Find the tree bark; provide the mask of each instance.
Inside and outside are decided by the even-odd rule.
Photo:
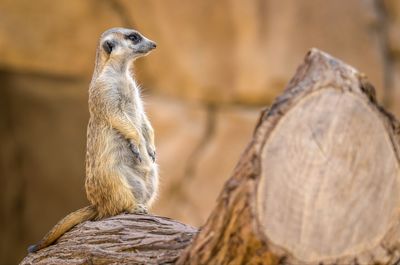
[[[395,264],[400,262],[400,213],[398,209],[400,203],[399,144],[400,124],[376,102],[374,89],[363,75],[344,63],[316,49],[312,49],[281,96],[277,98],[272,107],[262,112],[251,141],[238,163],[232,176],[226,183],[214,209],[206,223],[198,233],[196,229],[162,217],[135,215],[122,215],[95,222],[85,222],[64,235],[57,244],[26,257],[21,264],[256,264],[293,264],[298,265],[325,264]]]
[[[24,265],[32,264],[55,265],[65,265],[88,264],[92,265],[119,264],[174,264],[182,251],[191,242],[193,235],[198,231],[196,229],[165,217],[146,215],[124,214],[98,221],[88,221],[78,225],[62,236],[55,244],[50,246],[35,253],[30,254],[20,263]]]

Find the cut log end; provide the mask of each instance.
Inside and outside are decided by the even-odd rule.
[[[381,243],[399,216],[397,208],[400,203],[400,193],[399,166],[392,142],[377,110],[362,98],[348,91],[328,87],[323,88],[304,97],[285,114],[268,137],[261,154],[261,175],[257,193],[258,205],[258,216],[265,235],[275,244],[285,249],[300,260],[317,263],[323,260],[334,260],[347,256],[356,259],[359,254],[368,251],[373,252]]]
[[[275,112],[266,123],[273,124],[267,131],[266,140],[260,152],[260,176],[257,191],[257,216],[266,241],[270,248],[284,256],[293,263],[326,264],[334,263],[357,264],[390,263],[399,258],[397,238],[400,234],[399,218],[400,190],[398,142],[394,130],[393,118],[376,105],[374,88],[365,81],[365,77],[352,68],[324,53],[313,50],[309,54],[283,96],[284,100],[278,100],[275,106]]]
[[[260,176],[257,191],[257,217],[267,245],[278,256],[285,257],[289,264],[372,264],[376,263],[389,264],[399,259],[398,246],[399,226],[400,184],[398,144],[394,129],[393,119],[376,104],[374,88],[365,81],[365,77],[353,68],[317,50],[312,50],[306,58],[305,64],[300,67],[285,93],[274,106],[275,110],[266,121],[267,131],[264,144],[260,151]]]

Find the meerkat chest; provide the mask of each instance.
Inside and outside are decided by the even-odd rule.
[[[121,109],[130,114],[134,115],[138,115],[140,116],[143,112],[143,104],[140,96],[140,92],[138,87],[137,86],[134,81],[127,79],[125,79],[120,81],[117,87],[119,96],[120,105]]]

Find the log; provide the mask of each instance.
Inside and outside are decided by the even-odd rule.
[[[53,245],[34,253],[29,254],[20,264],[29,265],[35,264],[40,265],[67,265],[88,264],[92,265],[109,264],[174,264],[184,248],[190,243],[197,229],[165,217],[149,215],[124,214],[104,219],[100,221],[87,221],[75,227],[65,234]]]
[[[200,230],[167,218],[148,215],[121,215],[99,221],[83,223],[74,228],[59,239],[56,244],[26,257],[21,264],[247,264],[291,264],[295,265],[360,264],[395,264],[400,262],[400,219],[398,207],[400,203],[399,155],[400,125],[394,117],[376,103],[374,88],[366,80],[365,76],[346,64],[313,48],[308,54],[282,95],[278,97],[271,107],[262,112],[250,143],[242,155],[231,178],[227,181],[207,222]]]
[[[394,264],[400,261],[400,234],[399,218],[400,192],[399,165],[399,123],[376,103],[374,88],[355,69],[314,48],[309,53],[284,92],[261,117],[254,134],[252,141],[241,158],[231,179],[227,182],[209,219],[192,243],[179,259],[177,264],[346,264]]]

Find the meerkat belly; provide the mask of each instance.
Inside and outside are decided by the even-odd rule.
[[[97,125],[95,130],[89,131],[88,134],[91,141],[87,151],[90,158],[87,162],[87,168],[86,189],[88,198],[91,203],[97,207],[99,214],[99,218],[110,216],[126,211],[130,211],[135,208],[137,203],[131,190],[129,182],[126,179],[124,169],[121,165],[127,160],[128,150],[124,145],[124,141],[128,144],[125,139],[117,134],[114,130],[106,126]]]
[[[141,158],[140,160],[135,157],[131,148],[130,144],[124,137],[120,135],[117,132],[112,136],[115,143],[115,149],[111,155],[115,156],[115,168],[119,173],[121,177],[128,183],[130,191],[134,194],[135,200],[139,203],[143,203],[146,199],[147,188],[146,181],[149,170],[148,163],[147,159],[143,158],[143,154],[144,150],[139,147],[139,151]]]
[[[97,187],[104,191],[102,192],[116,198],[115,191],[116,188],[120,194],[125,194],[123,198],[117,199],[123,203],[115,202],[117,198],[113,200],[114,203],[121,204],[121,206],[126,207],[126,200],[130,198],[134,204],[141,204],[146,205],[153,199],[158,182],[156,166],[149,157],[145,146],[139,146],[139,151],[141,155],[141,160],[136,159],[130,147],[129,141],[115,129],[105,126],[97,126],[97,128],[101,128],[101,132],[93,132],[92,141],[92,153],[91,157],[94,158],[91,175],[96,176]],[[107,165],[107,167],[101,167],[102,164]],[[129,192],[132,196],[125,196]]]

